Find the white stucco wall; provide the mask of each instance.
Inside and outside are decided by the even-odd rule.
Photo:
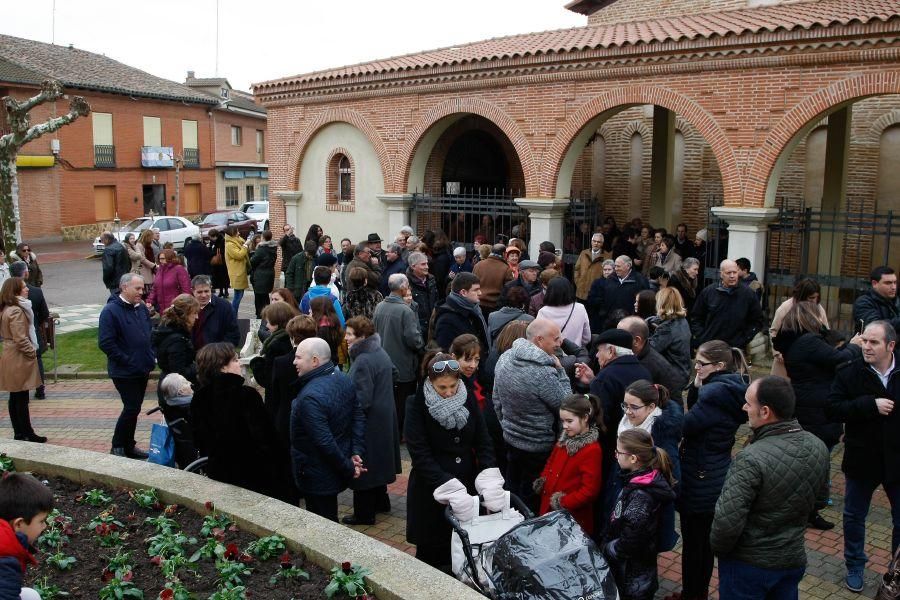
[[[310,142],[300,165],[299,190],[303,195],[295,215],[289,208],[286,215],[287,221],[294,225],[299,235],[304,234],[312,223],[318,223],[328,235],[332,236],[335,247],[339,247],[339,240],[347,236],[355,242],[364,240],[369,233],[376,232],[384,239],[388,239],[388,210],[376,197],[384,192],[384,178],[375,150],[364,134],[352,125],[345,123],[331,123],[320,130]],[[326,211],[326,182],[328,158],[336,148],[347,149],[354,167],[355,212]]]

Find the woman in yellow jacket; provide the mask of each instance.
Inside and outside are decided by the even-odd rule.
[[[231,225],[225,229],[225,261],[231,285],[234,290],[232,305],[236,316],[245,291],[249,286],[248,279],[249,257],[248,247],[252,238],[245,240],[239,236],[237,227]]]

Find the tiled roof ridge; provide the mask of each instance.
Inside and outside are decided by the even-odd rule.
[[[23,69],[39,75],[43,78],[52,78],[60,80],[65,86],[127,95],[193,102],[208,103],[204,94],[181,83],[163,78],[100,53],[82,49],[71,45],[50,44],[45,42],[0,33],[0,58]],[[104,61],[98,68],[120,68],[121,72],[106,72],[109,83],[98,83],[82,73],[61,73],[57,70],[65,70],[65,65],[60,64],[55,69],[39,63],[47,56],[41,56],[32,60],[24,60],[19,56],[27,51],[28,46],[45,48],[44,52],[66,52],[77,53],[77,62],[87,64],[91,61]],[[132,82],[121,83],[129,77],[137,76],[146,80],[146,89],[130,89],[127,85]],[[85,71],[102,80],[104,74],[91,73],[88,67]],[[5,45],[10,45],[10,52],[3,51]],[[51,56],[50,63],[56,57]],[[140,87],[136,83],[131,87]]]
[[[254,91],[264,93],[262,88],[348,78],[398,71],[405,71],[454,63],[465,64],[500,58],[542,54],[672,40],[708,38],[718,35],[738,35],[749,32],[806,29],[816,26],[827,27],[836,23],[846,25],[856,21],[864,23],[876,20],[886,21],[900,15],[900,0],[805,0],[787,4],[726,10],[641,20],[615,24],[598,24],[503,36],[352,64],[259,82],[252,85]],[[519,40],[532,43],[516,49],[498,49],[497,42]],[[474,46],[486,46],[478,56],[450,56],[449,51],[461,53]],[[562,38],[551,46],[548,38]]]

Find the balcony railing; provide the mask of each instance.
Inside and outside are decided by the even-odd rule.
[[[184,157],[183,164],[184,168],[200,168],[199,149],[195,148],[184,148]]]
[[[115,151],[115,145],[94,145],[95,167],[100,168],[116,168]]]

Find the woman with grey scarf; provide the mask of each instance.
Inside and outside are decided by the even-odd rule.
[[[0,390],[9,391],[8,409],[14,432],[14,439],[42,443],[46,442],[47,438],[36,434],[31,425],[29,407],[29,392],[42,384],[37,362],[37,352],[38,344],[34,324],[34,316],[28,296],[28,288],[22,278],[12,277],[5,281],[0,289],[0,339],[3,343],[3,350],[0,356]]]
[[[460,379],[460,365],[450,354],[438,353],[426,358],[425,378],[413,401],[406,404],[405,437],[412,464],[412,470],[409,477],[407,505],[407,540],[417,546],[416,557],[435,567],[449,567],[451,528],[443,516],[444,506],[432,497],[436,489],[453,480],[457,480],[466,487],[468,493],[475,495],[475,477],[483,470],[495,467],[492,443],[476,399],[467,389]]]

